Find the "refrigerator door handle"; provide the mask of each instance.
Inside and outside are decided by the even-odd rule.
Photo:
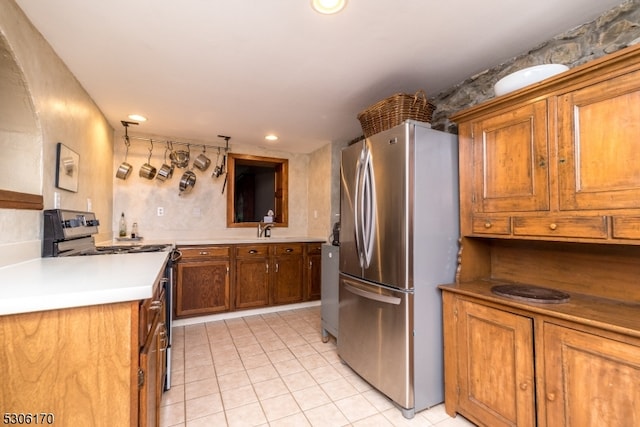
[[[367,269],[371,263],[375,238],[376,216],[376,202],[375,183],[371,153],[367,145],[365,145],[360,154],[356,170],[356,175],[354,217],[355,240],[360,266]]]
[[[401,301],[401,298],[390,296],[377,294],[377,293],[368,292],[364,290],[360,289],[348,284],[349,280],[343,279],[344,285],[344,289],[354,294],[368,299],[390,304],[396,305],[400,305]]]
[[[362,212],[363,174],[363,167],[366,145],[361,151],[358,160],[356,168],[355,184],[354,205],[353,213],[354,215],[354,222],[355,242],[358,259],[360,267],[364,268],[362,233]]]
[[[363,241],[365,261],[365,269],[370,266],[373,254],[374,244],[376,237],[375,235],[377,218],[376,217],[377,205],[373,164],[371,156],[371,152],[367,147],[364,162],[363,174],[364,176],[363,190],[362,194],[364,207],[363,232]]]

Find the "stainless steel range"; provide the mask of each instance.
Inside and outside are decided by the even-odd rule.
[[[69,210],[55,209],[44,211],[44,233],[42,257],[53,257],[87,255],[100,255],[122,253],[134,253],[168,251],[173,246],[169,244],[135,245],[96,246],[94,235],[98,233],[99,220],[95,218],[95,213]]]
[[[60,209],[44,210],[43,240],[42,257],[58,257],[127,254],[150,252],[171,251],[173,244],[156,244],[146,245],[138,244],[130,245],[96,246],[94,235],[98,233],[99,220],[95,218],[95,213]],[[174,282],[174,273],[173,262],[178,259],[173,252],[168,257],[163,280],[166,298],[166,320],[168,344],[166,352],[167,372],[164,381],[164,387],[167,391],[171,385],[171,371],[172,315],[172,301]]]

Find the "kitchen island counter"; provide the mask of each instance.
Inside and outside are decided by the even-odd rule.
[[[154,284],[162,273],[169,252],[152,252],[146,253],[44,258],[39,258],[0,268],[0,315],[6,315],[31,312],[147,299],[152,296]]]

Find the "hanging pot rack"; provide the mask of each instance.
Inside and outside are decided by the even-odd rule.
[[[163,143],[167,146],[168,149],[173,150],[173,145],[194,146],[199,146],[206,150],[206,148],[212,148],[220,150],[224,149],[226,154],[229,150],[229,144],[230,136],[222,135],[216,135],[225,140],[225,144],[223,145],[204,143],[183,142],[171,140],[160,140],[156,138],[156,142]],[[150,143],[153,148],[153,142],[152,138],[133,136],[129,136],[128,131],[128,127],[131,125],[137,125],[140,123],[129,121],[120,120],[123,126],[125,131],[123,138],[128,151],[131,140],[142,141],[140,142]]]
[[[175,145],[190,147],[201,147],[204,149],[219,149],[228,152],[230,149],[228,141],[229,137],[225,137],[225,143],[221,144],[201,143],[174,141],[176,140],[164,140],[156,138],[141,137],[137,136],[126,135],[122,137],[125,142],[125,145],[128,147],[131,142],[142,142],[148,145],[153,141],[154,144],[163,144],[167,145],[171,147]]]

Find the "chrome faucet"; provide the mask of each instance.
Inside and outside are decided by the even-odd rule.
[[[258,222],[257,237],[260,238],[264,236],[265,237],[270,237],[270,231],[274,224],[270,223]]]

